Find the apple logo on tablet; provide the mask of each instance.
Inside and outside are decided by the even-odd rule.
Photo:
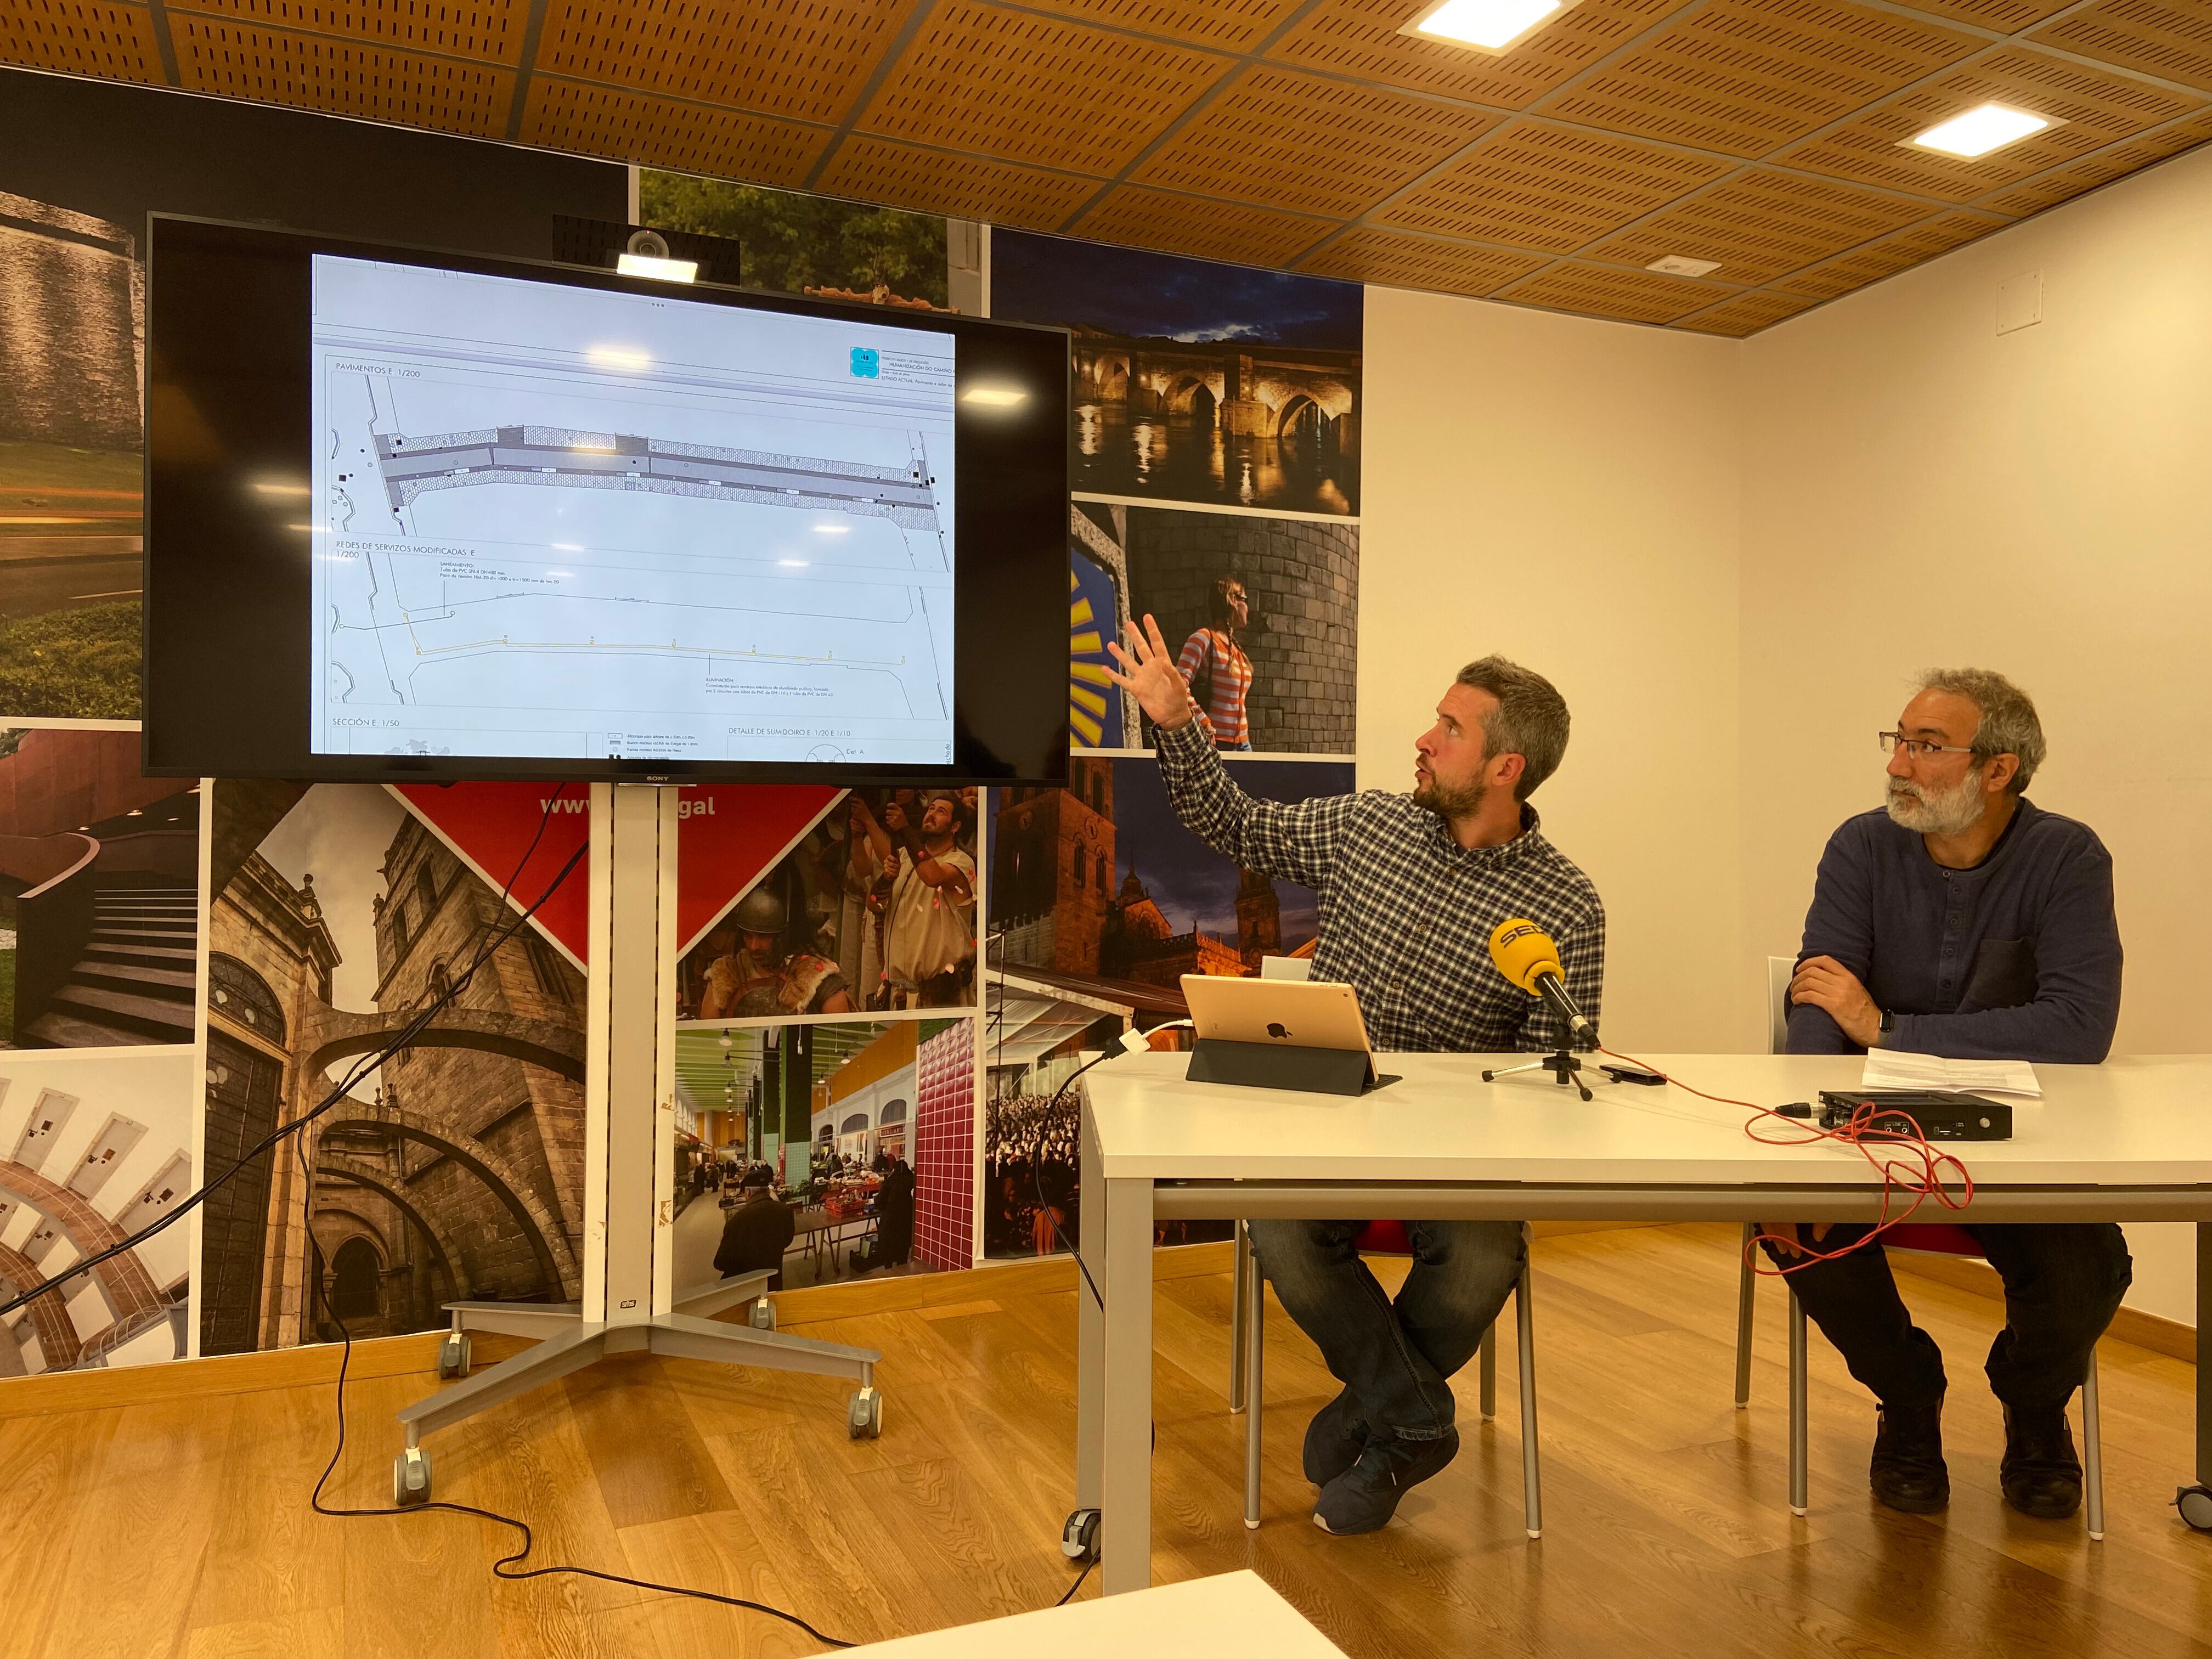
[[[1288,1039],[1291,1035],[1285,1025],[1279,1022],[1269,1023],[1266,1029],[1267,1035],[1272,1038],[1279,1039]]]

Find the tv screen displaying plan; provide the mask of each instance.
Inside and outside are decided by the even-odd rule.
[[[1064,775],[1066,747],[1066,337],[1060,332],[934,313],[677,284],[580,269],[373,247],[247,228],[157,218],[149,278],[147,763],[150,772],[330,779],[519,777],[1051,782]]]

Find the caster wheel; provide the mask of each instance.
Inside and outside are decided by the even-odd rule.
[[[468,1334],[463,1332],[453,1332],[448,1334],[441,1344],[438,1354],[438,1375],[442,1380],[466,1377],[470,1368],[471,1342]]]
[[[417,1447],[402,1452],[395,1460],[393,1500],[396,1507],[410,1507],[427,1503],[431,1496],[431,1463],[428,1453]]]
[[[776,1311],[774,1304],[764,1297],[753,1303],[747,1321],[752,1328],[772,1332],[777,1328]]]
[[[1079,1509],[1071,1512],[1064,1523],[1060,1543],[1064,1557],[1073,1562],[1091,1562],[1097,1559],[1100,1512],[1094,1509]]]
[[[2212,1532],[2212,1487],[2202,1484],[2179,1489],[2174,1501],[2182,1518],[2193,1530],[2202,1533]]]
[[[872,1386],[854,1393],[848,1402],[848,1437],[855,1439],[873,1439],[880,1437],[882,1420],[882,1395]]]

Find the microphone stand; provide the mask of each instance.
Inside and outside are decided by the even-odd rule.
[[[1482,1071],[1480,1079],[1487,1083],[1506,1077],[1540,1070],[1550,1072],[1559,1085],[1575,1087],[1584,1103],[1594,1099],[1591,1089],[1581,1079],[1583,1063],[1578,1055],[1563,1048],[1545,1057],[1508,1067]]]

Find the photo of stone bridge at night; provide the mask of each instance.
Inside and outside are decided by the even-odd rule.
[[[1214,426],[1225,434],[1292,442],[1327,441],[1347,459],[1358,453],[1358,352],[1240,346],[1231,343],[1134,341],[1103,336],[1078,326],[1073,349],[1076,400],[1121,403],[1134,416],[1189,416],[1200,426]]]
[[[392,510],[398,512],[427,493],[495,483],[633,491],[884,518],[900,527],[934,532],[939,527],[933,485],[919,462],[905,468],[670,441],[642,436],[524,425],[410,437],[379,434],[374,437],[378,463]]]

